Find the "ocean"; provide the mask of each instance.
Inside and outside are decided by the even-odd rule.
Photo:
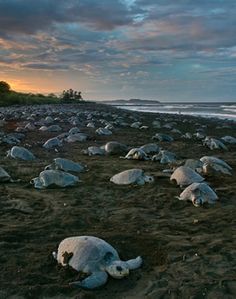
[[[232,120],[236,121],[236,103],[174,103],[142,104],[137,104],[139,105],[131,104],[115,104],[114,102],[114,106],[124,109],[135,111],[164,113],[175,114],[190,115],[211,118],[215,118]]]

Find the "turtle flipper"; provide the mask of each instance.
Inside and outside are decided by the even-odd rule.
[[[128,264],[130,270],[133,270],[139,268],[142,264],[143,261],[141,257],[139,255],[137,258],[133,259],[131,259],[125,262]]]
[[[86,289],[94,289],[99,287],[106,283],[108,278],[108,274],[105,272],[101,271],[99,272],[95,272],[93,273],[88,277],[81,281],[77,281],[70,283],[70,285]]]

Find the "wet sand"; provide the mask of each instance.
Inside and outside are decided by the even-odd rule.
[[[102,105],[78,104],[74,109],[83,110],[113,111],[126,117],[127,123],[132,123],[128,116],[133,115],[150,128],[145,130],[117,127],[111,136],[97,136],[92,128],[80,127],[82,132],[88,133],[90,137],[89,141],[66,144],[57,152],[43,149],[41,144],[51,137],[57,136],[59,133],[37,132],[27,132],[21,144],[31,150],[39,160],[32,162],[27,162],[5,158],[6,152],[12,146],[0,143],[0,165],[5,168],[14,179],[21,179],[21,183],[0,183],[0,298],[84,298],[135,299],[144,298],[152,299],[163,298],[232,298],[236,298],[236,184],[235,180],[236,160],[236,145],[229,145],[229,151],[211,150],[202,145],[201,141],[196,139],[184,139],[166,129],[154,129],[151,125],[152,121],[157,118],[163,123],[173,121],[177,122],[176,127],[184,133],[188,131],[193,133],[202,125],[207,125],[205,132],[213,137],[235,136],[235,126],[223,127],[226,122],[213,119],[209,120],[187,116],[129,112]],[[182,202],[175,198],[181,193],[180,188],[170,183],[169,178],[160,175],[161,171],[168,167],[157,162],[125,160],[115,156],[86,156],[80,152],[91,145],[102,145],[111,140],[122,142],[132,147],[136,147],[152,142],[151,138],[157,132],[168,133],[176,139],[173,143],[157,142],[160,146],[177,154],[180,159],[199,158],[205,155],[214,155],[226,161],[233,169],[233,175],[208,176],[206,180],[219,196],[219,201],[214,205],[197,208],[190,202]],[[131,272],[127,278],[120,280],[109,278],[108,283],[98,290],[87,291],[71,287],[68,283],[76,279],[77,273],[69,269],[58,266],[51,253],[56,250],[60,241],[66,237],[76,235],[93,235],[104,239],[117,249],[122,259],[127,259],[142,255],[144,262],[142,268]],[[82,181],[78,186],[71,188],[53,188],[45,190],[36,190],[28,182],[56,157],[66,158],[88,165],[88,171],[78,175]],[[155,183],[142,186],[118,186],[109,182],[110,177],[119,172],[131,168],[141,168],[155,177]],[[2,129],[5,132],[13,132],[20,120],[8,120]],[[65,122],[60,124],[65,132],[74,126]]]

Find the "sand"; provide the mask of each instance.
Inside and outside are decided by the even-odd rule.
[[[207,149],[198,139],[187,140],[180,138],[178,134],[171,134],[176,139],[173,143],[159,142],[162,148],[175,152],[180,159],[199,158],[205,155],[212,155],[222,158],[233,167],[233,176],[222,175],[207,177],[207,181],[219,196],[219,201],[214,205],[197,208],[190,202],[182,202],[175,198],[181,193],[180,188],[170,183],[169,178],[159,174],[167,167],[156,162],[125,160],[115,156],[88,157],[80,152],[90,145],[102,145],[111,140],[119,141],[134,147],[151,142],[151,138],[156,132],[171,133],[168,129],[152,129],[151,122],[158,117],[163,124],[173,120],[177,122],[176,127],[184,132],[193,132],[202,125],[207,125],[206,134],[216,137],[228,135],[235,136],[235,125],[214,119],[210,120],[178,115],[164,115],[127,112],[106,106],[90,104],[77,104],[74,109],[85,110],[113,111],[126,117],[127,122],[131,123],[129,116],[134,115],[150,128],[146,130],[123,128],[117,128],[111,136],[97,136],[93,129],[81,127],[81,131],[89,134],[90,141],[65,144],[58,152],[42,149],[42,143],[58,133],[38,132],[28,132],[21,145],[27,147],[31,146],[31,150],[39,159],[32,163],[5,158],[5,152],[12,146],[4,144],[0,145],[0,164],[16,179],[20,178],[21,182],[0,184],[0,298],[104,298],[121,299],[146,298],[150,299],[163,298],[236,298],[236,185],[235,178],[236,162],[235,155],[236,145],[230,145],[227,152]],[[120,280],[109,278],[108,283],[98,290],[87,291],[68,286],[70,282],[76,280],[77,273],[67,268],[60,267],[53,258],[51,253],[56,250],[60,241],[66,237],[77,235],[93,235],[104,239],[117,249],[122,259],[127,259],[142,255],[144,262],[142,268],[131,272],[127,278]],[[70,188],[53,188],[45,190],[36,190],[28,182],[56,157],[62,157],[86,164],[89,170],[79,176],[82,181],[78,186]],[[131,168],[141,168],[155,177],[155,183],[142,186],[118,186],[109,182],[110,177],[119,172]],[[8,119],[2,130],[6,132],[12,132],[20,121]],[[60,124],[64,131],[69,130],[72,126],[65,122]]]

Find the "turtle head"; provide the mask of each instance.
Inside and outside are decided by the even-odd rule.
[[[153,176],[146,175],[144,178],[145,182],[150,183],[154,182],[154,180]]]
[[[193,205],[196,207],[198,207],[202,205],[203,203],[202,199],[200,197],[196,197],[192,199]]]
[[[120,279],[124,277],[129,275],[129,267],[127,263],[123,261],[113,261],[110,265],[106,266],[106,270],[113,278]]]

